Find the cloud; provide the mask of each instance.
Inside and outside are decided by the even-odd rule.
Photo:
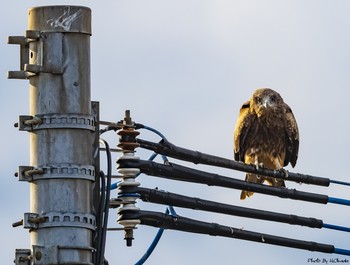
[[[343,1],[234,1],[107,1],[101,4],[90,1],[75,1],[75,4],[91,6],[93,12],[92,59],[92,99],[101,102],[101,119],[117,121],[123,117],[125,109],[130,109],[133,119],[161,130],[174,144],[225,157],[232,157],[232,135],[239,108],[257,87],[269,86],[278,91],[293,109],[299,124],[301,135],[300,157],[295,171],[316,174],[347,181],[345,173],[349,130],[348,99],[350,45],[348,4]],[[2,236],[12,239],[15,232],[17,240],[3,241],[1,263],[5,264],[13,260],[15,248],[30,248],[28,231],[10,228],[11,220],[18,221],[29,210],[29,186],[25,183],[17,183],[12,176],[18,165],[29,164],[29,138],[26,132],[18,132],[12,126],[19,116],[29,112],[29,81],[6,80],[4,72],[18,68],[18,47],[7,46],[4,41],[0,43],[3,52],[0,81],[3,119],[1,147],[2,151],[4,191],[1,198],[7,202],[3,209],[7,216],[2,221]],[[166,259],[168,264],[210,264],[220,262],[224,264],[307,264],[307,257],[329,257],[322,254],[214,237],[167,231],[148,264],[158,264]],[[334,205],[318,205],[258,195],[244,203],[238,200],[239,192],[193,184],[188,184],[142,176],[140,180],[143,185],[234,204],[319,217],[328,222],[346,226],[349,218],[345,207]],[[194,216],[206,221],[215,221],[249,229],[333,244],[337,247],[346,248],[347,244],[344,235],[339,232],[303,228],[178,209],[179,214]],[[111,264],[127,264],[135,262],[145,251],[156,232],[153,228],[141,226],[135,233],[135,246],[129,249],[124,246],[123,235],[118,232],[108,234],[107,256]],[[1,18],[1,39],[5,40],[8,35],[22,35],[26,27],[27,7],[13,3]],[[288,187],[348,198],[348,189],[332,185],[329,189],[288,183]],[[212,168],[208,170],[243,179],[245,174]],[[109,225],[116,226],[117,213],[112,211]],[[27,6],[46,5],[46,1],[28,1]],[[117,145],[117,135],[110,135],[107,140]],[[153,205],[139,204],[150,209],[163,210]],[[142,138],[158,138],[142,132]],[[147,156],[148,152],[138,151],[139,156]]]

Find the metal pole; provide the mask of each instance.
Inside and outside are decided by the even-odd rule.
[[[18,125],[20,130],[30,131],[30,166],[22,166],[19,170],[19,180],[30,182],[30,212],[24,215],[23,226],[30,229],[31,250],[17,250],[15,264],[92,264],[93,240],[93,233],[96,227],[95,210],[93,206],[93,196],[96,178],[93,155],[96,150],[95,123],[96,114],[92,113],[90,93],[90,47],[91,25],[91,9],[80,6],[44,6],[29,9],[28,28],[24,37],[9,37],[9,43],[21,45],[21,64],[20,71],[9,71],[8,78],[30,79],[30,115],[20,117]]]

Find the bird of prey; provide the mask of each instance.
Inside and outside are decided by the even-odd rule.
[[[299,133],[297,123],[291,109],[283,100],[279,93],[269,88],[262,88],[256,90],[249,101],[245,102],[241,107],[238,120],[236,124],[234,135],[234,157],[236,161],[241,161],[247,164],[252,164],[257,167],[262,167],[277,170],[281,170],[290,163],[294,167],[297,163],[299,144]],[[277,187],[285,187],[284,180],[247,173],[245,181],[262,184],[266,181],[269,185]],[[242,190],[240,199],[242,200],[253,195],[253,192]]]

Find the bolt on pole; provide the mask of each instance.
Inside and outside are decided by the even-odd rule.
[[[28,29],[23,37],[13,36],[8,37],[8,44],[20,44],[20,71],[9,71],[7,78],[28,79],[30,84],[30,113],[19,117],[18,130],[30,132],[30,166],[19,166],[18,176],[19,180],[29,182],[30,188],[30,212],[25,214],[21,224],[30,231],[31,249],[17,249],[15,263],[23,265],[30,264],[93,264],[93,238],[96,225],[96,210],[93,204],[93,196],[96,192],[96,172],[94,156],[96,152],[96,113],[91,103],[90,66],[91,9],[80,6],[43,6],[29,9],[28,18]]]

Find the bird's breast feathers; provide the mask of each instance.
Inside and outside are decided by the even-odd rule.
[[[284,131],[283,127],[276,126],[272,127],[267,127],[265,123],[261,123],[257,122],[257,123],[252,124],[251,133],[247,137],[246,142],[245,163],[251,163],[250,159],[256,159],[253,157],[257,157],[260,163],[264,163],[265,167],[269,167],[268,163],[269,164],[278,157],[280,157],[282,165],[285,156],[286,144]]]

